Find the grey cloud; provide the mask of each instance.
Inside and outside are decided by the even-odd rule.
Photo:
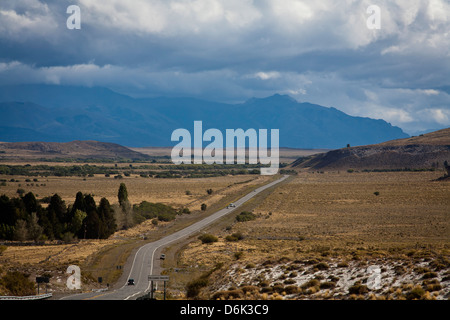
[[[444,0],[428,1],[379,1],[382,15],[382,26],[380,30],[368,30],[365,25],[367,15],[365,10],[371,1],[363,1],[344,4],[331,1],[266,0],[260,1],[225,0],[121,1],[117,0],[99,1],[94,0],[60,1],[16,0],[0,2],[0,84],[34,82],[105,86],[135,95],[184,95],[220,101],[241,101],[249,98],[266,96],[277,92],[289,94],[300,100],[332,106],[354,115],[381,117],[411,132],[429,127],[449,125],[450,96],[441,90],[438,94],[425,94],[426,90],[450,86],[450,39],[444,30],[450,30],[450,4]],[[82,10],[82,30],[69,30],[65,27],[66,9],[69,4],[78,4]]]

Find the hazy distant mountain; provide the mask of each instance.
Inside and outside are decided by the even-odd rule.
[[[176,144],[170,141],[173,130],[184,127],[193,133],[193,121],[198,120],[203,121],[203,131],[209,128],[226,129],[280,129],[280,146],[298,148],[339,148],[349,144],[353,146],[378,143],[389,140],[408,137],[401,129],[381,120],[350,116],[338,110],[308,103],[300,103],[288,96],[276,95],[261,99],[254,98],[240,104],[228,104],[188,98],[153,98],[137,99],[117,93],[105,88],[93,88],[43,85],[0,86],[0,141],[44,141],[65,142],[75,140],[93,140],[117,143],[132,147],[155,146],[170,146]]]
[[[301,158],[295,161],[291,166],[295,168],[309,168],[314,170],[323,169],[404,169],[443,168],[443,163],[450,160],[450,128],[447,128],[415,137],[393,140],[378,144],[338,149],[306,158]]]
[[[129,149],[118,144],[92,141],[72,141],[67,143],[49,142],[12,142],[8,143],[2,142],[0,144],[1,157],[6,160],[25,159],[37,159],[44,158],[49,159],[53,158],[64,159],[105,159],[118,160],[122,159],[135,160],[150,160],[149,156]]]

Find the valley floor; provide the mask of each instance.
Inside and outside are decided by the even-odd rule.
[[[224,298],[289,299],[408,299],[413,298],[448,299],[450,283],[450,215],[450,181],[435,181],[443,172],[352,172],[321,172],[302,172],[287,183],[280,186],[265,199],[252,205],[252,211],[258,216],[255,220],[244,222],[230,221],[228,225],[209,231],[218,237],[218,242],[203,245],[199,240],[191,242],[181,253],[178,266],[192,269],[209,270],[221,263],[220,268],[209,275],[209,284],[198,293],[199,297],[210,299]],[[229,236],[236,233],[243,235],[243,240],[229,242]],[[378,286],[372,286],[378,271],[380,282]]]

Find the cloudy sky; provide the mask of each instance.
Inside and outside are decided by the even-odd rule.
[[[388,1],[378,0],[344,1],[258,0],[0,0],[0,84],[40,83],[70,85],[102,86],[137,97],[148,96],[188,96],[223,102],[241,102],[253,97],[264,97],[277,93],[290,95],[296,99],[339,109],[349,114],[384,119],[412,134],[425,130],[450,127],[450,0],[408,0]],[[69,4],[80,7],[81,30],[69,30],[67,24]],[[380,7],[380,29],[368,29],[367,21],[374,13],[366,11],[371,4]]]

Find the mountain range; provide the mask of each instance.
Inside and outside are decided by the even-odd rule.
[[[243,103],[234,104],[208,101],[191,98],[171,98],[167,97],[145,98],[135,98],[101,87],[84,87],[49,85],[11,85],[0,87],[0,141],[8,142],[31,141],[64,142],[76,140],[93,140],[115,143],[131,147],[162,146],[173,146],[177,142],[171,142],[171,134],[175,129],[184,128],[192,132],[194,121],[199,120],[203,122],[203,129],[216,128],[223,132],[227,129],[280,129],[280,147],[313,149],[317,148],[336,149],[348,145],[355,146],[380,143],[389,140],[410,137],[399,128],[393,126],[385,121],[347,115],[335,108],[297,101],[289,96],[276,94],[266,98],[253,98]]]

